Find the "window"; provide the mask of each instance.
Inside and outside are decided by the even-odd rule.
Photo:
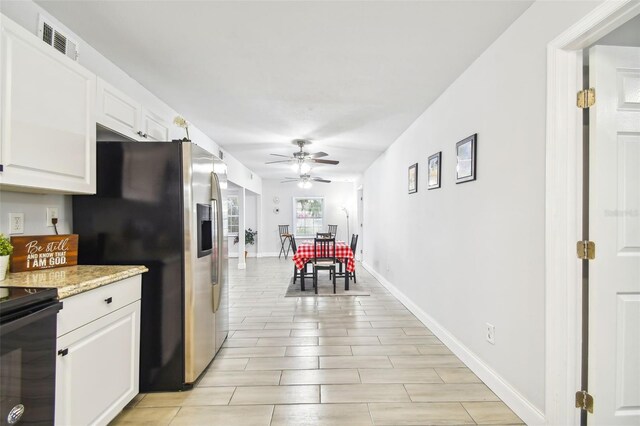
[[[323,232],[324,202],[323,198],[319,197],[308,197],[306,198],[294,198],[294,225],[295,235],[298,237],[315,237],[317,232]]]
[[[239,229],[239,215],[238,196],[228,196],[227,201],[228,199],[228,233],[233,236],[238,235]]]

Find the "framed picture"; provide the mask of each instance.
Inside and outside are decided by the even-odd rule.
[[[418,188],[417,186],[418,184],[418,163],[414,163],[416,164],[411,165],[408,170],[408,193],[416,193]]]
[[[441,152],[437,152],[439,153],[434,154],[428,158],[427,175],[427,189],[429,190],[439,188],[441,187]]]
[[[476,180],[476,165],[477,143],[477,133],[464,139],[456,144],[456,155],[457,159],[456,170],[456,184]]]

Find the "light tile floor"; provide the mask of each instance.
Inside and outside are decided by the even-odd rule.
[[[188,392],[139,395],[111,424],[116,425],[138,424],[247,426],[252,425],[365,425],[522,424],[521,420],[420,322],[367,272],[358,266],[358,284],[371,292],[370,296],[284,298],[292,270],[292,260],[269,258],[249,258],[246,270],[237,270],[237,261],[230,261],[230,314],[231,332],[224,346],[195,388]],[[327,277],[320,284],[331,285]]]

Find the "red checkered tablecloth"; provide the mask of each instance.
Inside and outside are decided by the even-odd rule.
[[[298,270],[303,269],[304,265],[312,260],[314,256],[314,247],[313,243],[303,243],[298,246],[296,254],[293,256],[293,260]],[[351,272],[355,271],[355,264],[354,255],[349,245],[342,241],[336,241],[336,259],[347,259],[347,263],[346,267],[347,271]]]

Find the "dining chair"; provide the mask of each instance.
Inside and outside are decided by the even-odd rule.
[[[333,237],[331,233],[329,232],[323,233],[325,232],[320,232],[316,233],[316,238],[322,238],[326,239],[327,238],[331,238]]]
[[[347,259],[338,258],[339,269],[338,276],[344,277],[344,274],[348,274],[349,278],[354,280],[354,283],[357,283],[356,275],[355,270],[351,273],[347,271]],[[358,238],[359,237],[357,234],[353,234],[350,243],[350,248],[352,253],[355,260]],[[344,266],[344,272],[342,271]]]
[[[355,261],[357,245],[359,236],[358,234],[353,234],[352,237],[351,241],[350,248],[353,254]],[[357,284],[356,273],[355,268],[354,271],[351,273],[355,284],[356,282]],[[346,266],[345,264],[345,268],[346,270]]]
[[[332,237],[335,237],[337,233],[337,231],[338,225],[328,225],[328,233],[330,233]]]
[[[281,249],[279,255],[279,259],[284,253],[286,259],[288,255],[291,248],[292,234],[289,233],[289,225],[278,225],[281,244]],[[287,241],[290,243],[288,245],[285,252],[285,245]]]
[[[313,274],[313,284],[316,294],[318,294],[318,270],[329,270],[333,280],[333,292],[336,293],[336,271],[335,269],[337,260],[336,259],[336,251],[335,238],[315,238],[314,241]]]
[[[291,247],[294,257],[297,252],[297,242],[295,238],[292,234],[291,239]],[[298,275],[298,270],[295,264],[294,265],[294,283],[296,282]],[[300,272],[300,276],[307,273],[307,267],[308,263],[305,263],[304,267]]]

